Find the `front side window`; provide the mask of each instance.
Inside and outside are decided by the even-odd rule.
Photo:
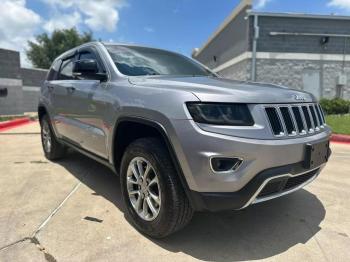
[[[128,46],[107,45],[106,47],[112,59],[121,73],[125,75],[131,76],[154,75],[171,75],[194,76],[205,76],[214,75],[210,71],[188,58],[182,55],[162,50],[144,47]]]
[[[61,60],[56,60],[53,64],[48,74],[47,79],[48,81],[55,80],[57,79],[57,75],[61,64]]]
[[[79,55],[79,60],[80,60],[88,59],[97,60],[95,54],[94,54],[90,52],[86,51],[87,52],[81,52]]]
[[[58,79],[61,80],[72,80],[74,79],[73,72],[73,58],[68,58],[70,59],[63,60],[59,74]]]

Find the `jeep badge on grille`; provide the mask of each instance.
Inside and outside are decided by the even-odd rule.
[[[299,95],[294,95],[294,99],[298,101],[305,101],[306,99],[306,97]]]

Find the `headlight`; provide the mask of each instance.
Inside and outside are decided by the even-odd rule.
[[[207,103],[187,102],[187,107],[194,121],[198,123],[201,123],[217,125],[247,126],[251,126],[254,125],[254,121],[246,104]]]

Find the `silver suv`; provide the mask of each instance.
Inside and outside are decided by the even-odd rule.
[[[221,78],[199,63],[179,54],[159,49],[130,45],[110,44],[97,42],[83,45],[66,52],[55,59],[42,89],[38,111],[41,125],[43,149],[47,158],[53,160],[63,157],[68,146],[106,165],[119,174],[126,215],[138,230],[152,237],[164,237],[184,227],[190,220],[194,211],[237,210],[296,191],[315,179],[325,165],[330,154],[329,143],[330,129],[326,125],[322,109],[311,94],[268,84],[236,81]]]

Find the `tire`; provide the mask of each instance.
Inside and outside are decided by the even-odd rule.
[[[60,159],[65,156],[66,151],[66,147],[57,141],[57,139],[52,129],[51,123],[49,118],[47,114],[42,117],[42,118],[40,122],[41,128],[41,137],[42,145],[45,156],[48,160],[56,160]]]
[[[133,226],[142,233],[154,238],[163,238],[179,230],[189,223],[192,217],[193,212],[177,174],[174,168],[168,152],[159,139],[153,138],[141,138],[131,143],[127,148],[122,159],[120,177],[121,187],[123,199],[126,209],[126,216]],[[138,163],[143,161],[146,162],[141,165],[144,172],[144,180],[141,184],[148,181],[148,187],[149,193],[140,193],[143,189],[136,181],[133,171],[139,174]],[[151,212],[150,203],[145,206],[142,202],[142,213],[138,200],[142,194],[147,203],[150,201],[153,206],[153,210],[159,212],[155,214]],[[159,198],[156,202],[154,196],[158,194]],[[151,165],[150,171],[147,174],[147,167]],[[152,184],[152,181],[157,181],[157,184]],[[134,168],[136,162],[136,168],[132,169],[132,165]],[[134,194],[135,190],[140,192]],[[133,193],[130,197],[128,193]],[[139,212],[136,207],[140,207]],[[149,212],[148,216],[144,215]]]

